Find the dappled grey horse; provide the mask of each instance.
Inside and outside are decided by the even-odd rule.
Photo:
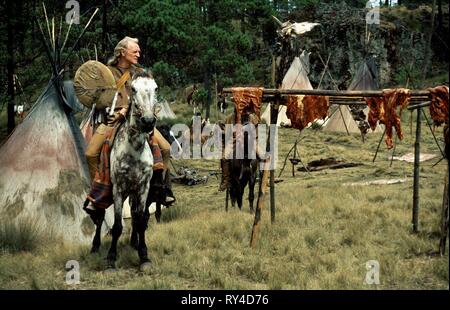
[[[148,224],[149,214],[147,200],[150,188],[150,183],[153,173],[153,157],[148,141],[148,137],[153,131],[156,121],[155,111],[157,86],[153,78],[146,73],[138,73],[133,76],[132,83],[132,95],[130,99],[130,109],[126,121],[118,130],[111,150],[110,161],[110,171],[113,188],[114,210],[114,223],[111,230],[112,238],[111,246],[107,256],[107,269],[114,269],[117,256],[117,244],[123,230],[122,221],[122,209],[124,200],[129,196],[132,219],[132,229],[131,244],[138,252],[142,270],[150,266],[145,239],[145,233]],[[96,252],[100,245],[100,228],[103,221],[104,211],[94,221],[98,227],[93,242],[92,252]]]

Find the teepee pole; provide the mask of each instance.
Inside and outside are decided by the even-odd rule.
[[[42,2],[43,9],[46,22],[48,34],[50,42],[51,43],[52,43],[51,38],[52,38],[51,35],[50,27],[48,18],[46,9],[45,4],[46,3]]]
[[[338,107],[343,123],[347,133],[347,135],[350,135],[347,125],[345,121],[343,113],[341,109],[341,105],[338,106]]]
[[[372,161],[374,163],[376,159],[381,143],[385,135],[386,131],[386,126],[381,137],[378,144],[375,154]]]
[[[63,51],[67,42],[68,38],[74,18],[74,16],[76,15],[72,14],[68,29],[66,33],[65,39],[62,46],[60,50],[61,55]]]
[[[395,140],[393,149],[391,158],[390,163],[390,167],[392,167],[393,162],[396,150],[398,136],[396,134],[395,136]]]
[[[98,61],[98,57],[96,44],[94,44],[95,58],[96,61]]]
[[[52,24],[51,41],[53,45],[53,49],[55,52],[56,48],[55,35],[55,29],[54,16],[52,19]],[[55,53],[54,54],[55,56]]]
[[[60,64],[61,64],[61,51],[60,46],[61,42],[62,26],[62,15],[60,18],[60,25],[58,33],[56,37],[56,47],[55,52],[56,50],[56,55],[57,63]]]
[[[442,156],[445,157],[444,153],[441,148],[441,147],[438,142],[433,130],[427,116],[424,110],[423,109],[419,109],[422,111],[423,115],[424,116],[429,129],[430,129],[430,133],[431,132],[435,142],[439,149]]]
[[[41,38],[41,40],[44,46],[44,49],[50,62],[52,69],[53,77],[55,77],[58,75],[58,71],[52,57],[51,53],[50,48],[47,43],[45,37],[44,32],[40,23],[38,19],[37,20],[37,15],[35,15],[35,20],[37,24],[40,31],[39,31]]]
[[[99,10],[99,8],[96,8],[96,9],[89,20],[81,33],[73,45],[68,55],[62,65],[63,68],[64,66],[71,56],[80,39],[83,37],[93,18]]]
[[[320,87],[326,72],[328,71],[328,66],[331,55],[330,53],[328,56],[328,58],[324,68],[320,78],[319,85],[318,83],[317,89],[320,89]]]
[[[284,161],[283,166],[280,171],[278,177],[279,178],[284,170],[289,156],[292,151],[293,151],[295,146],[296,146],[297,141],[296,141],[289,151],[285,157]]]

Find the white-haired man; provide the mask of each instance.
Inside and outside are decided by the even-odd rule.
[[[137,64],[141,53],[137,38],[124,37],[116,46],[114,50],[114,55],[108,62],[108,67],[112,73],[118,87],[117,96],[117,100],[112,114],[105,111],[100,111],[103,115],[103,121],[97,128],[89,143],[85,153],[89,168],[89,173],[93,181],[100,159],[100,155],[103,144],[107,138],[108,133],[125,119],[128,112],[130,103],[129,99],[132,93],[131,86],[132,76],[137,73],[145,71]],[[170,183],[167,176],[169,175],[167,170],[170,154],[170,145],[157,129],[155,128],[153,133],[161,152],[164,165],[164,169],[155,170],[154,174],[154,178],[160,178],[162,183],[164,172],[166,175],[166,192],[167,196],[166,200],[166,204],[170,204],[175,200],[170,188]],[[86,207],[86,211],[94,210],[94,206],[90,205]]]

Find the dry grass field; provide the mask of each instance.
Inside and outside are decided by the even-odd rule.
[[[111,239],[106,236],[99,254],[89,254],[90,246],[68,244],[34,230],[32,221],[20,228],[21,232],[3,222],[0,232],[0,289],[265,289],[338,289],[432,289],[449,289],[448,246],[445,256],[437,255],[439,240],[439,225],[446,161],[433,166],[441,157],[428,128],[423,123],[422,152],[436,154],[436,158],[420,164],[420,233],[412,233],[413,164],[395,160],[390,167],[390,153],[383,141],[376,162],[371,162],[380,138],[379,134],[369,134],[364,144],[359,136],[309,129],[302,131],[299,145],[300,157],[304,163],[323,158],[334,157],[350,162],[363,163],[358,167],[312,172],[297,172],[293,179],[289,161],[281,177],[282,182],[276,184],[276,221],[271,224],[268,202],[262,212],[262,226],[256,248],[251,250],[249,243],[253,219],[246,201],[242,212],[235,208],[225,212],[225,194],[217,191],[220,176],[213,175],[219,170],[218,160],[174,160],[175,167],[186,166],[198,169],[199,175],[210,175],[207,184],[191,186],[174,184],[177,204],[163,211],[162,222],[158,225],[152,216],[147,233],[148,254],[154,265],[151,272],[146,275],[138,271],[139,261],[137,254],[128,244],[129,234],[127,228],[119,242],[118,272],[104,273],[105,258]],[[410,134],[409,115],[407,111],[403,117],[404,141],[398,141],[396,152],[397,157],[414,151],[414,123]],[[279,169],[298,135],[298,130],[280,128],[279,134]],[[65,284],[65,263],[70,260],[77,260],[80,265],[80,285]],[[380,268],[380,285],[365,285],[366,261],[378,260]],[[403,183],[387,185],[350,185],[354,183],[381,179],[405,179]],[[173,109],[181,117],[189,117],[190,109],[180,104]],[[436,131],[437,139],[442,142],[442,127]]]

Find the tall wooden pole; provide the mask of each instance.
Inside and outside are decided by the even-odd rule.
[[[418,221],[419,211],[419,185],[420,153],[420,149],[421,127],[421,108],[418,108],[417,111],[416,134],[415,145],[414,170],[413,196],[413,212],[412,216],[413,230],[416,234],[419,230],[419,225]]]
[[[445,250],[446,242],[449,231],[449,170],[448,159],[447,161],[447,172],[445,176],[445,180],[443,200],[441,216],[441,235],[439,249],[440,254],[443,255],[445,254]]]
[[[270,166],[270,162],[273,158],[268,158],[264,164],[264,166],[260,180],[259,187],[259,191],[255,213],[254,223],[252,229],[250,244],[251,248],[255,248],[257,239],[259,232],[261,224],[260,225],[261,219],[261,213],[265,203],[267,191],[267,185]]]
[[[341,99],[346,101],[352,98],[356,98],[366,105],[363,97],[383,97],[383,90],[354,90],[348,91],[334,90],[312,89],[313,90],[305,89],[272,89],[264,88],[263,91],[263,96],[272,95],[308,95],[327,96],[331,97],[330,100],[334,100],[336,96]],[[429,100],[430,91],[426,90],[410,90],[411,99],[411,103],[417,101],[423,102],[424,101]],[[225,93],[232,93],[232,88],[224,88],[222,92]]]
[[[7,113],[7,128],[9,134],[14,130],[15,125],[14,96],[15,95],[14,84],[15,59],[14,55],[15,49],[14,50],[15,42],[14,29],[16,24],[14,16],[14,5],[12,1],[6,1],[6,12],[9,14],[6,14],[7,34],[7,45],[9,48],[5,51],[7,55],[7,92],[8,96]]]
[[[271,161],[273,161],[272,166],[270,172],[270,203],[271,219],[271,223],[275,223],[275,184],[274,180],[275,176],[274,175],[275,171],[274,168],[276,164],[274,161],[276,160],[275,156],[271,156]],[[271,105],[270,118],[270,125],[275,127],[274,134],[269,136],[269,141],[275,149],[275,143],[277,136],[277,124],[279,105],[279,101],[281,98],[277,96],[275,101],[273,105]]]

